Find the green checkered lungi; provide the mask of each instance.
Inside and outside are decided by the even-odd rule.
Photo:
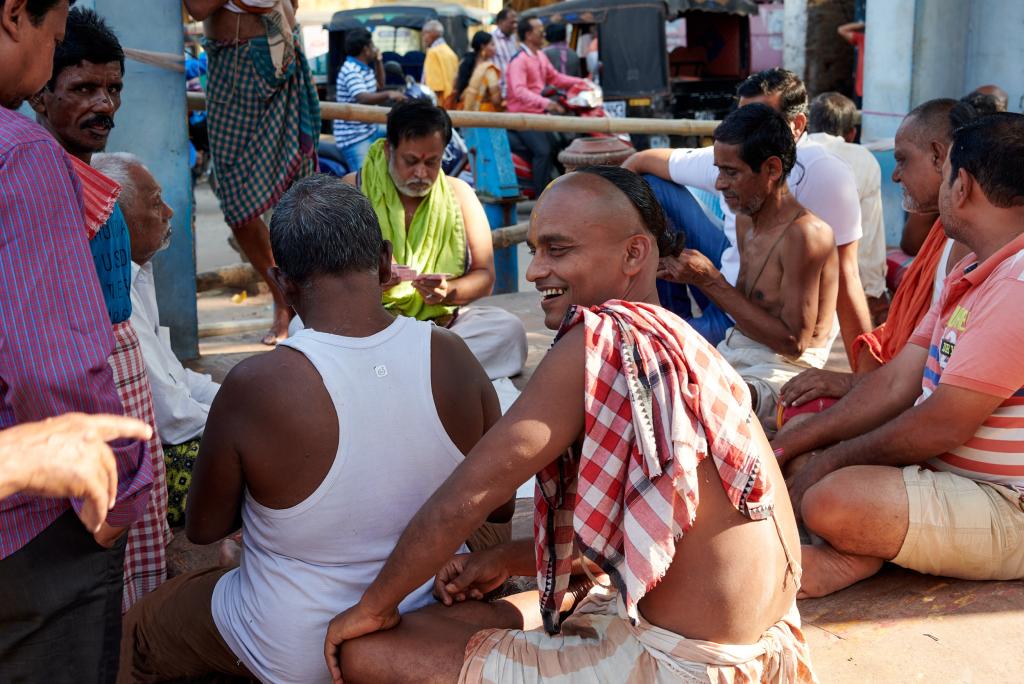
[[[200,439],[196,439],[179,445],[163,445],[168,493],[168,505],[167,512],[168,522],[171,527],[177,527],[185,524],[185,515],[188,495],[195,463],[199,453]]]
[[[208,127],[212,159],[217,180],[217,193],[226,222],[233,227],[243,224],[272,208],[293,182],[317,171],[316,146],[319,139],[320,123],[319,101],[308,64],[296,37],[295,56],[280,79],[276,76],[266,37],[257,37],[243,42],[227,44],[210,40],[204,41],[208,59]]]

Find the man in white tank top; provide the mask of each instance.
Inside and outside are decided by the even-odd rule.
[[[120,682],[144,682],[220,673],[276,682],[325,682],[331,679],[322,655],[322,640],[331,616],[355,603],[387,558],[408,522],[499,416],[498,400],[485,372],[458,335],[425,322],[390,315],[381,304],[381,286],[391,278],[391,244],[384,240],[370,202],[357,190],[324,175],[298,181],[279,203],[269,229],[276,266],[270,275],[308,327],[273,351],[239,362],[226,379],[212,407],[193,478],[188,504],[187,533],[194,543],[209,544],[243,528],[241,567],[205,569],[176,577],[125,615]],[[411,594],[401,609],[412,610],[433,602],[428,582]],[[509,521],[513,502],[509,500],[491,519]]]

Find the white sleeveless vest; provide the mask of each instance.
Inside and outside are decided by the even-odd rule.
[[[321,647],[331,618],[356,603],[384,564],[411,518],[464,458],[449,437],[437,413],[432,396],[430,350],[432,325],[400,316],[387,329],[367,338],[348,338],[305,329],[281,344],[303,353],[319,373],[338,413],[339,442],[333,465],[314,493],[294,507],[277,511],[260,505],[246,492],[242,510],[244,550],[241,567],[226,574],[216,585],[212,601],[213,619],[228,646],[256,677],[265,682],[330,682]],[[405,599],[399,609],[404,613],[431,603],[430,581]],[[301,396],[296,396],[294,410],[303,410]]]

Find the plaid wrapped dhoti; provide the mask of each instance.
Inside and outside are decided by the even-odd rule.
[[[699,505],[697,466],[711,456],[730,501],[740,513],[754,520],[771,517],[773,499],[770,484],[761,469],[762,455],[753,439],[750,395],[742,379],[705,340],[680,318],[661,307],[615,300],[591,308],[571,307],[555,341],[580,322],[585,326],[585,425],[578,463],[568,454],[554,461],[537,475],[534,525],[541,607],[546,630],[557,631],[560,607],[570,579],[574,541],[582,554],[606,571],[625,604],[626,615],[635,623],[638,619],[637,603],[665,574],[675,555],[675,541],[691,528]]]
[[[170,540],[170,529],[167,523],[167,488],[163,453],[156,429],[152,395],[138,338],[130,323],[126,321],[113,326],[115,349],[109,361],[125,414],[139,419],[153,427],[153,435],[147,443],[147,451],[153,466],[153,486],[144,516],[129,528],[124,563],[124,592],[122,602],[122,612],[126,612],[138,600],[158,587],[166,578],[166,547]]]
[[[816,682],[795,604],[788,615],[767,630],[756,644],[728,645],[688,639],[650,624],[641,617],[634,623],[628,619],[616,593],[595,588],[564,623],[560,635],[550,635],[540,630],[531,631],[492,629],[477,632],[467,645],[466,657],[459,679],[459,683],[530,684],[542,682],[643,682],[647,684],[676,684],[683,682],[750,684],[763,682],[781,684]]]
[[[230,44],[207,40],[205,46],[208,57],[208,127],[211,151],[217,182],[217,193],[226,222],[233,227],[241,225],[273,207],[293,182],[317,171],[316,148],[320,125],[319,102],[308,64],[296,41],[294,52],[285,65],[281,77],[277,74],[267,38],[260,37]]]

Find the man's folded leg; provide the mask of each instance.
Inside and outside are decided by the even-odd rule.
[[[1012,580],[1024,577],[1024,498],[1020,493],[1001,485],[969,479],[950,472],[937,472],[914,466],[902,469],[909,507],[909,525],[904,543],[892,562],[903,567],[925,573],[974,580]]]
[[[121,660],[118,680],[121,684],[155,682],[184,677],[196,677],[216,673],[237,677],[252,678],[251,674],[230,650],[219,633],[212,615],[211,601],[217,581],[230,569],[224,568],[211,568],[184,574],[170,580],[135,604],[124,617],[121,647]]]
[[[468,601],[447,607],[439,603],[405,615],[397,627],[343,643],[341,651],[341,667],[344,682],[382,684],[390,682],[455,682],[462,670],[468,644],[476,633],[487,628],[518,629],[535,626],[541,622],[536,591],[506,597],[495,602]]]

